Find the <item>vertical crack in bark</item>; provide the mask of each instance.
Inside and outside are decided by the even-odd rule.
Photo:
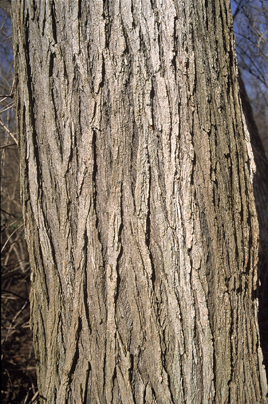
[[[117,338],[116,315],[116,302],[118,291],[118,283],[119,279],[118,268],[118,261],[120,257],[121,249],[121,244],[120,235],[122,223],[122,211],[121,207],[122,191],[122,174],[117,177],[118,174],[114,176],[114,181],[116,181],[114,193],[111,194],[111,203],[109,209],[109,229],[107,255],[108,260],[106,268],[107,312],[107,329],[106,352],[105,385],[105,393],[107,402],[113,402],[114,381],[116,372],[116,342]]]

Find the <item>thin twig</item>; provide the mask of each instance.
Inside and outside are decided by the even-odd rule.
[[[17,145],[18,145],[18,141],[17,140],[11,131],[6,127],[2,121],[1,119],[0,122],[0,123],[12,138]]]
[[[16,217],[12,214],[6,211],[1,207],[0,206],[0,210],[6,214],[15,218]]]
[[[20,229],[23,225],[23,224],[21,225],[13,231],[6,241],[1,251],[1,253],[2,253],[10,239],[15,233],[16,231]]]
[[[39,392],[37,391],[32,398],[29,404],[30,404],[34,403],[37,399],[39,395]]]
[[[0,149],[9,148],[7,147],[13,146],[17,146],[17,143],[11,143],[9,144],[8,144],[0,146]]]
[[[8,328],[7,333],[5,337],[5,343],[8,339],[15,331],[13,327],[14,324],[16,320],[20,315],[27,305],[28,303],[28,301],[26,301],[21,308],[16,314],[12,320],[12,321],[9,327]]]
[[[11,294],[25,301],[29,301],[29,299],[27,298],[25,298],[11,291],[4,289],[3,288],[1,292],[4,293],[2,292],[6,293]]]

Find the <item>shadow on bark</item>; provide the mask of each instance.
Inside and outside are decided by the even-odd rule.
[[[258,290],[259,306],[259,310],[258,319],[260,331],[260,339],[267,379],[268,379],[268,163],[253,115],[244,84],[240,77],[240,87],[242,104],[250,135],[256,167],[256,172],[254,178],[254,193],[256,204],[260,233],[260,241],[259,264],[258,272],[259,286]]]

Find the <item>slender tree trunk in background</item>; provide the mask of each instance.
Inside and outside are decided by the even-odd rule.
[[[39,395],[49,403],[158,403],[265,403],[266,383],[259,340],[256,297],[259,232],[253,192],[254,162],[250,141],[240,104],[229,0],[172,1],[70,1],[49,0],[41,2],[12,0],[16,81],[16,100],[21,158],[22,191],[26,231],[32,270],[31,318],[37,363]]]

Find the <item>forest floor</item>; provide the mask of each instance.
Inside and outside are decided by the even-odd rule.
[[[29,274],[29,266],[24,273],[19,269],[12,269],[2,266],[1,275],[2,275],[1,330],[1,370],[2,374],[1,393],[1,404],[26,404],[30,403],[37,390],[36,388],[35,361],[32,340],[32,333],[29,326],[29,287],[30,283]]]

